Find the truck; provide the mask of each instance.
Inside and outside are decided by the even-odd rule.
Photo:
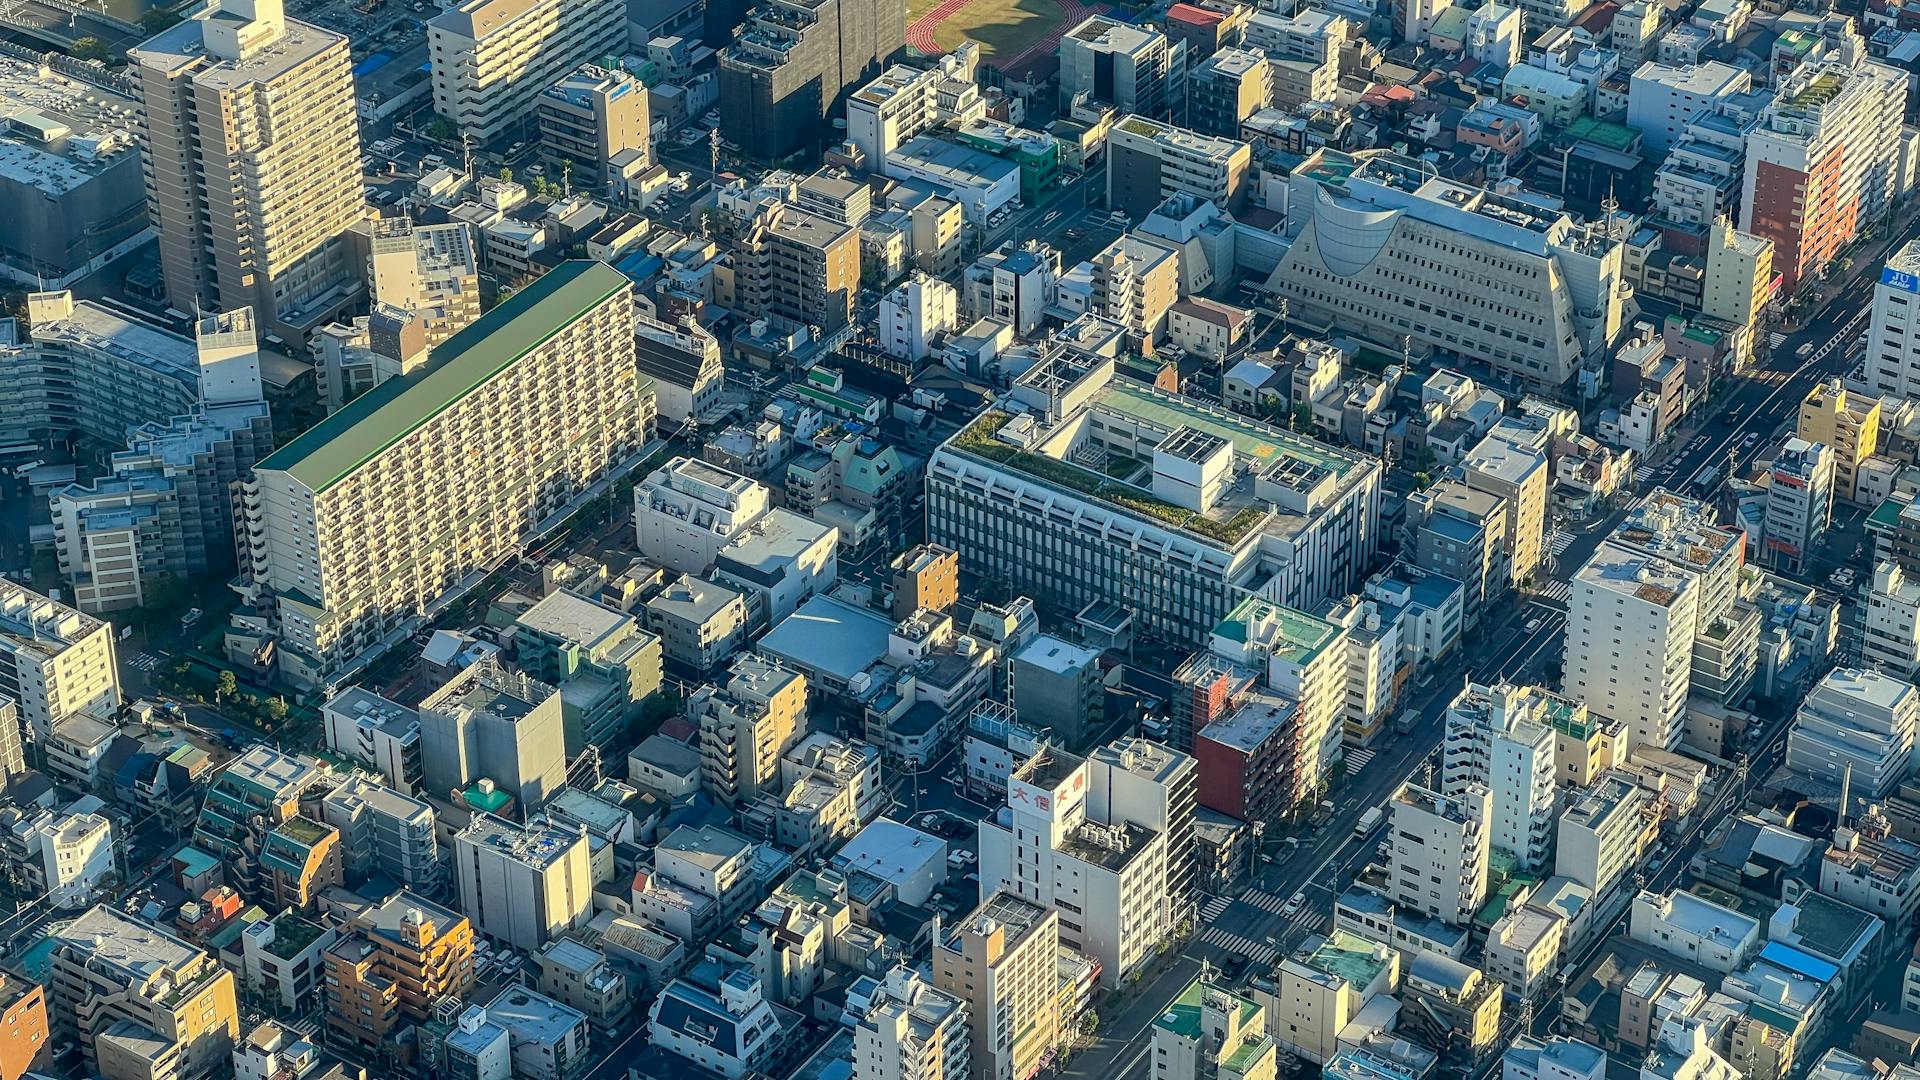
[[[1376,806],[1368,809],[1359,819],[1354,830],[1354,837],[1359,838],[1364,838],[1380,825],[1384,818],[1384,813],[1382,809]]]

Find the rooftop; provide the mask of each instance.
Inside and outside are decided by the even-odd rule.
[[[413,434],[603,302],[632,288],[627,278],[605,263],[572,259],[522,289],[436,348],[429,364],[413,374],[389,380],[340,409],[259,464],[261,470],[286,472],[292,479],[317,493],[324,491]]]
[[[456,839],[483,849],[491,850],[510,860],[535,869],[541,869],[565,857],[577,845],[586,843],[582,832],[568,832],[538,819],[524,826],[490,814],[480,813],[457,835]]]

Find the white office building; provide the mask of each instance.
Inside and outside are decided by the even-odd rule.
[[[721,549],[748,526],[766,514],[771,504],[770,489],[752,479],[696,459],[676,457],[636,484],[634,514],[637,548],[643,558],[668,570],[701,575],[713,566]]]
[[[1358,589],[1378,547],[1381,463],[1369,456],[1327,446],[1218,408],[1115,377],[1113,360],[1064,354],[1039,365],[1018,379],[1005,400],[953,436],[932,455],[927,476],[928,539],[960,551],[964,568],[1020,593],[1076,610],[1097,599],[1129,609],[1142,635],[1199,646],[1210,641],[1215,625],[1247,594],[1305,611]]]
[[[1907,243],[1888,259],[1874,288],[1864,361],[1860,370],[1863,388],[1872,394],[1906,399],[1920,397],[1920,238]]]
[[[1804,573],[1824,537],[1831,522],[1837,461],[1832,446],[1795,437],[1789,437],[1777,452],[1767,476],[1764,525],[1761,552],[1764,563],[1788,573]]]
[[[18,724],[36,740],[45,740],[57,722],[91,707],[109,713],[122,702],[115,655],[114,632],[112,625],[48,598],[10,580],[0,579],[0,698],[11,698],[18,706]]]
[[[1794,774],[1835,790],[1848,783],[1853,798],[1875,802],[1893,791],[1913,770],[1916,722],[1920,722],[1920,691],[1903,676],[1891,676],[1878,671],[1841,668],[1828,672],[1801,703],[1789,734],[1786,764]]]
[[[1876,566],[1867,595],[1862,644],[1862,661],[1876,668],[1909,679],[1920,673],[1920,579],[1910,575],[1904,566],[1894,560],[1883,560]]]
[[[898,286],[883,299],[880,306],[881,345],[891,356],[914,364],[931,354],[936,336],[956,330],[958,315],[958,293],[950,284],[917,271],[913,276]]]
[[[895,66],[848,97],[846,105],[847,139],[863,153],[869,169],[877,170],[890,154],[907,142],[940,123],[962,128],[986,116],[986,104],[975,81],[979,45],[965,41],[960,47],[940,58],[935,66],[923,69]]]
[[[1557,803],[1554,716],[1572,714],[1573,704],[1538,687],[1498,684],[1491,686],[1469,683],[1447,708],[1443,746],[1443,792],[1463,799],[1475,785],[1490,792],[1488,825],[1490,846],[1513,856],[1522,871],[1534,872],[1548,864]]]
[[[1557,876],[1564,876],[1592,891],[1596,903],[1603,903],[1610,890],[1623,881],[1651,838],[1657,824],[1652,794],[1624,773],[1610,771],[1599,776],[1593,784],[1575,795],[1558,819],[1554,870]]]
[[[1387,897],[1397,905],[1436,918],[1450,926],[1467,927],[1487,898],[1490,842],[1491,791],[1483,784],[1465,784],[1456,798],[1408,782],[1397,791],[1389,807],[1391,837]]]
[[[100,799],[89,794],[56,811],[39,805],[0,812],[0,847],[10,868],[18,875],[20,887],[35,896],[44,895],[53,909],[62,910],[84,906],[101,894],[116,871],[113,830]]]
[[[1629,725],[1632,744],[1672,750],[1681,739],[1696,623],[1699,587],[1694,577],[1664,559],[1643,555],[1609,541],[1602,543],[1573,577],[1566,636],[1563,685],[1567,698],[1584,703],[1593,716]]]
[[[1670,65],[1648,60],[1630,75],[1626,124],[1642,133],[1644,151],[1655,158],[1681,140],[1691,119],[1726,97],[1750,90],[1753,76],[1744,69],[1716,61],[1698,64]]]

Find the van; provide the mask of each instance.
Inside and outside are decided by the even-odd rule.
[[[1354,830],[1354,837],[1359,838],[1364,838],[1380,825],[1384,818],[1384,811],[1379,807],[1372,807],[1367,810],[1358,821]]]

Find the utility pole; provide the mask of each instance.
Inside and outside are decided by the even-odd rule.
[[[709,132],[710,166],[710,173],[717,178],[720,169],[721,135],[717,126]]]

